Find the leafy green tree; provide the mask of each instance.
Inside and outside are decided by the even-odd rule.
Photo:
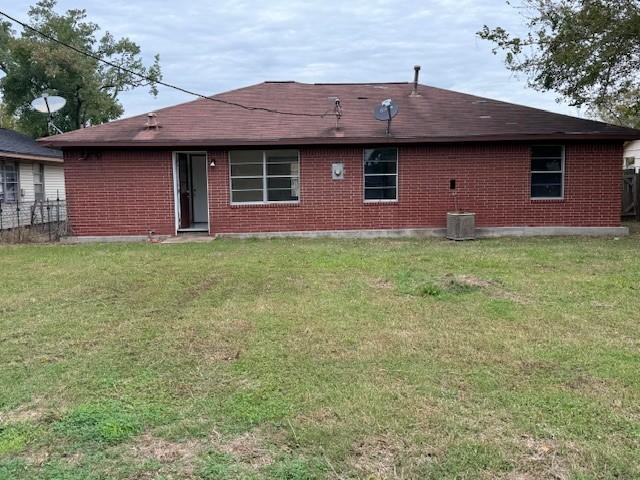
[[[99,26],[86,20],[86,10],[69,10],[64,14],[59,14],[54,11],[56,0],[41,0],[28,10],[29,25],[61,41],[132,71],[137,72],[148,78],[144,79],[81,54],[43,37],[34,31],[25,28],[18,36],[9,22],[0,22],[0,68],[7,74],[0,82],[0,87],[6,114],[15,117],[17,128],[34,136],[47,135],[47,121],[46,116],[33,110],[30,105],[31,101],[45,92],[60,95],[67,100],[66,106],[55,114],[54,121],[63,132],[106,122],[117,118],[123,114],[123,107],[118,98],[119,93],[140,87],[148,87],[152,95],[157,95],[156,81],[162,80],[158,54],[150,66],[145,66],[141,58],[139,46],[128,38],[115,39],[108,31],[98,39]]]
[[[573,106],[586,107],[591,114],[622,125],[640,126],[640,0],[522,0],[517,7],[522,11],[528,32],[525,36],[513,36],[502,27],[490,28],[486,25],[478,34],[480,38],[494,42],[493,54],[504,51],[506,67],[511,71],[525,74],[531,87],[540,91],[555,91]]]
[[[7,113],[6,108],[1,102],[0,105],[0,128],[9,129],[16,129],[15,122],[15,118]]]
[[[594,115],[608,122],[634,128],[640,128],[640,90],[637,89],[622,93],[617,96],[612,96],[609,98],[603,98],[601,104],[597,105]]]

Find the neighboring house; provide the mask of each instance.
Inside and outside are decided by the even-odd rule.
[[[625,145],[623,163],[623,169],[635,169],[636,173],[640,173],[640,141],[633,141],[629,142]]]
[[[30,224],[36,221],[41,222],[47,217],[41,213],[46,209],[47,199],[51,202],[64,201],[65,197],[65,189],[62,151],[44,147],[28,136],[11,130],[0,128],[0,228],[5,229]],[[34,208],[39,210],[34,213]]]
[[[172,235],[189,231],[204,231],[212,235],[354,233],[371,235],[440,234],[446,223],[446,212],[456,209],[475,212],[480,234],[621,234],[627,230],[620,226],[621,185],[620,164],[625,140],[640,139],[639,131],[412,83],[346,84],[306,84],[294,82],[266,82],[175,106],[159,111],[42,139],[44,144],[63,149],[71,226],[76,236],[115,236]],[[373,108],[389,97],[400,107],[387,136],[386,123],[374,119]],[[340,99],[341,117],[334,115],[335,98]],[[327,114],[323,117],[291,115],[285,113]],[[223,101],[254,107],[249,110]]]

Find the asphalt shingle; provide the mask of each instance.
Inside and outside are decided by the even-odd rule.
[[[37,142],[30,137],[12,130],[0,128],[0,157],[3,152],[13,154],[34,156],[49,157],[60,159],[62,158],[62,151],[47,148]]]
[[[413,83],[347,84],[309,84],[294,82],[266,82],[219,94],[211,97],[248,106],[314,114],[328,114],[323,117],[281,115],[258,110],[250,110],[205,99],[201,99],[156,111],[159,129],[146,128],[146,114],[42,139],[46,144],[58,147],[101,146],[181,146],[316,144],[485,141],[583,138],[628,140],[640,138],[640,131],[611,125],[423,85],[419,86],[418,95],[412,95]],[[399,113],[392,123],[390,136],[386,136],[386,122],[377,121],[372,114],[375,106],[389,97],[399,105]],[[340,98],[343,114],[337,129],[331,97]]]

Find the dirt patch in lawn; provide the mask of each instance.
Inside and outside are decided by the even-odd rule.
[[[224,362],[228,362],[236,360],[240,358],[241,354],[241,350],[235,347],[222,344],[224,345],[220,345],[214,350],[207,351],[203,356],[206,361],[211,363]]]
[[[579,372],[565,384],[565,388],[566,388],[572,391],[578,391],[587,394],[599,394],[606,398],[606,397],[613,388],[617,388],[612,383],[604,379],[598,378],[584,372]]]
[[[516,469],[507,476],[507,479],[512,480],[547,479],[564,480],[570,478],[570,469],[567,463],[566,457],[559,452],[560,448],[556,441],[552,439],[540,439],[527,435],[523,435],[518,440],[522,453],[517,462]]]
[[[410,269],[399,273],[396,282],[396,287],[399,292],[415,296],[442,298],[461,295],[479,291],[492,298],[496,299],[513,301],[519,303],[527,303],[517,294],[508,290],[498,281],[487,279],[471,274],[459,274],[447,273],[441,276],[433,276],[430,272]]]
[[[71,465],[77,465],[83,458],[84,454],[78,451],[74,452],[67,452],[57,453],[50,447],[44,447],[46,448],[31,449],[23,453],[21,457],[29,464],[37,466],[41,466],[48,462],[52,457],[57,458]]]
[[[370,286],[375,289],[385,290],[389,290],[393,288],[394,287],[393,283],[388,280],[381,278],[375,278],[371,280],[370,279],[369,284]]]
[[[139,437],[131,447],[131,453],[133,457],[143,459],[154,459],[161,463],[188,462],[192,460],[202,451],[203,447],[202,443],[192,440],[181,442],[173,442],[153,436],[148,433]]]
[[[37,422],[51,415],[51,413],[44,408],[39,401],[36,401],[31,403],[19,406],[18,408],[5,412],[0,413],[0,424],[27,422]]]
[[[399,456],[404,449],[405,445],[402,439],[394,435],[386,434],[366,437],[358,442],[353,446],[349,462],[354,469],[363,474],[375,478],[382,478],[395,477],[397,473],[396,469]]]
[[[468,287],[477,289],[488,288],[496,286],[495,282],[477,277],[478,276],[467,274],[462,275],[447,275],[446,279],[450,284],[455,285],[460,285]]]
[[[196,440],[188,440],[181,442],[174,442],[163,439],[150,434],[143,434],[135,439],[129,447],[126,455],[136,463],[141,465],[150,460],[155,460],[161,464],[160,468],[137,473],[130,479],[143,480],[149,480],[157,478],[175,478],[171,476],[179,469],[180,478],[192,478],[197,465],[198,456],[205,451],[206,443]]]
[[[227,439],[217,433],[206,439],[194,439],[181,442],[174,442],[163,439],[150,434],[145,434],[137,438],[135,442],[130,446],[130,456],[140,461],[152,459],[166,465],[179,464],[182,472],[192,472],[199,456],[210,449],[230,455],[234,460],[257,470],[273,463],[273,457],[266,444],[262,431],[256,430],[243,433],[236,437]]]
[[[248,465],[255,469],[259,469],[274,462],[271,453],[266,447],[265,443],[260,431],[251,431],[243,434],[229,441],[221,443],[218,448],[221,452],[229,454],[238,461]]]
[[[206,332],[202,332],[200,329],[192,328],[181,332],[180,337],[177,341],[177,348],[188,355],[197,357],[202,361],[208,363],[229,362],[237,359],[242,355],[239,347],[230,341],[220,339],[213,336],[207,336]]]
[[[491,297],[500,300],[508,300],[523,304],[529,303],[519,295],[506,289],[500,282],[481,278],[471,274],[461,274],[459,275],[449,275],[445,276],[445,280],[450,289],[469,290],[481,290]]]

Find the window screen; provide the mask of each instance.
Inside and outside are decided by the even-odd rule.
[[[262,203],[299,201],[300,191],[300,172],[298,151],[293,150],[252,150],[248,151],[230,151],[230,167],[231,199],[232,203]]]
[[[531,150],[531,198],[562,198],[564,194],[563,182],[564,180],[564,147],[560,146],[534,146]]]
[[[0,201],[9,202],[14,202],[17,200],[19,193],[19,185],[17,165],[15,162],[5,161],[0,160]]]
[[[44,182],[44,164],[34,163],[33,166],[33,177],[34,193],[34,197],[35,201],[44,201],[45,197]]]
[[[397,200],[397,187],[398,183],[397,162],[398,153],[396,148],[378,148],[374,149],[365,149],[364,154],[364,200]]]

